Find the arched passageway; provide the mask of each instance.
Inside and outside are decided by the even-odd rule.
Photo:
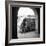
[[[39,33],[38,28],[38,14],[35,8],[24,7],[20,7],[18,11],[17,17],[18,15],[17,24],[17,34],[18,38],[27,38],[38,37],[39,36],[38,33],[39,35],[38,31]]]

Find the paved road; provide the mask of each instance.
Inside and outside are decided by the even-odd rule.
[[[38,38],[39,36],[38,32],[37,31],[31,31],[33,32],[22,33],[17,32],[19,33],[17,34],[18,36],[18,38]]]

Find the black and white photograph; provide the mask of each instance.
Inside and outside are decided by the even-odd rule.
[[[14,44],[14,45],[17,44],[17,45],[21,45],[21,44],[37,44],[37,43],[45,43],[45,3],[42,3],[42,2],[40,3],[40,2],[21,2],[22,1],[18,2],[17,0],[16,2],[12,2],[12,1],[11,2],[10,1],[6,3],[6,5],[7,7],[6,7],[6,10],[8,13],[6,15],[7,15],[6,18],[7,18],[7,22],[9,22],[7,23],[8,25],[7,25],[7,29],[6,29],[8,31],[6,35],[7,37],[6,37],[6,40],[9,42],[7,44],[9,44],[9,45]],[[7,17],[8,16],[8,17]],[[7,29],[8,29],[8,30]]]
[[[17,38],[39,38],[40,37],[40,8],[33,8],[33,7],[12,7],[12,9],[14,13],[13,14],[12,17],[13,17],[13,22],[12,23],[13,23],[13,26],[14,27],[13,30],[14,32],[13,32],[13,38],[16,38],[17,37]],[[16,21],[15,21],[17,17],[17,30],[16,30]],[[16,34],[17,33],[17,34]],[[17,35],[17,36],[16,36]]]

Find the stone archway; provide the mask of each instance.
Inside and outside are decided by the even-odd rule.
[[[17,25],[18,23],[17,28],[17,32],[22,32],[22,29],[19,28],[23,28],[21,25],[23,22],[23,20],[26,19],[24,18],[29,19],[30,17],[31,21],[33,21],[32,24],[34,21],[35,25],[31,27],[32,29],[32,27],[35,28],[35,32],[38,32],[38,16],[37,11],[33,8],[24,7],[20,7],[18,11],[18,15],[16,16],[18,16]],[[24,26],[24,32],[26,31]],[[18,36],[19,38],[19,33]]]

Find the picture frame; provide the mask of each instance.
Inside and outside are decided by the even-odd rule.
[[[6,39],[5,39],[5,45],[8,46],[8,45],[40,44],[40,43],[45,43],[45,3],[44,2],[26,2],[26,1],[6,1],[5,4],[6,5]],[[33,34],[30,33],[25,34],[26,31],[24,31],[21,33],[21,35],[18,33],[19,30],[18,30],[18,25],[17,24],[18,24],[18,20],[20,21],[19,19],[16,19],[20,17],[20,13],[22,12],[22,14],[21,15],[24,14],[27,15],[28,12],[29,12],[29,15],[31,11],[31,15],[33,15],[30,20],[31,22],[30,22],[31,25],[34,25],[30,27],[30,31],[27,31],[27,32],[32,32],[33,31]],[[38,16],[34,16],[33,11],[34,11],[35,15],[38,15]],[[32,9],[33,11],[29,10],[29,8]],[[22,11],[24,11],[24,9],[27,9],[25,10],[25,13],[23,12]],[[26,10],[28,10],[28,12],[26,12]],[[35,34],[34,34],[34,30],[35,30]],[[27,19],[26,21],[29,20]],[[37,20],[37,21],[34,21]],[[18,9],[20,9],[18,10]],[[19,11],[21,11],[19,12]],[[30,17],[30,15],[29,16]],[[19,16],[17,17],[17,16]],[[38,18],[36,19],[36,18]],[[32,24],[32,23],[34,23]],[[37,25],[39,25],[37,26]],[[23,32],[25,32],[23,33]],[[22,34],[24,34],[22,35]],[[35,34],[37,34],[35,35]],[[23,10],[22,9],[23,9]],[[29,11],[30,11],[30,12]],[[22,17],[22,16],[21,16]],[[33,19],[32,18],[33,18]],[[29,22],[29,21],[28,21]],[[22,28],[23,29],[23,28]],[[29,35],[30,34],[30,35]],[[34,35],[33,34],[34,34]],[[29,36],[28,36],[29,35]],[[36,36],[37,35],[37,36]],[[32,37],[31,37],[32,36]]]

